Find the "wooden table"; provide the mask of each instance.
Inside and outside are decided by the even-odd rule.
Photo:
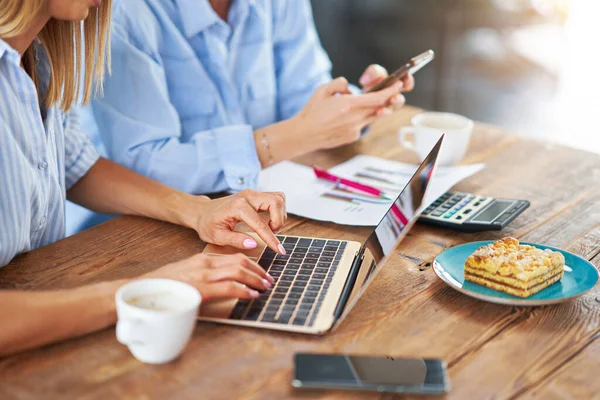
[[[461,190],[492,196],[529,199],[532,206],[501,233],[463,234],[443,229],[418,225],[414,228],[338,330],[321,338],[199,322],[192,340],[181,359],[164,366],[149,366],[136,361],[116,339],[112,328],[88,336],[0,360],[0,398],[28,399],[41,397],[110,399],[114,398],[269,399],[322,397],[327,399],[396,398],[375,393],[325,392],[300,392],[290,387],[293,353],[311,351],[438,357],[448,361],[452,387],[448,399],[563,398],[600,398],[600,286],[580,298],[559,305],[534,308],[499,306],[469,298],[444,285],[433,273],[430,262],[440,251],[460,243],[509,235],[570,250],[599,265],[600,254],[600,156],[555,145],[522,139],[490,126],[478,124],[465,163],[487,162],[487,169],[457,186]],[[191,230],[142,218],[122,217],[21,257],[0,271],[0,288],[39,289],[71,287],[96,281],[135,276],[201,251],[204,245]],[[357,144],[303,158],[302,162],[316,161],[327,168],[362,152],[401,161],[416,161],[414,155],[398,147],[395,131],[419,110],[408,107],[377,123],[370,135]],[[291,217],[284,233],[359,240],[364,239],[367,230]]]

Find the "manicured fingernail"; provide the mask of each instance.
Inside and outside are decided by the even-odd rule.
[[[272,284],[268,281],[265,279],[262,280],[262,281],[264,285],[267,288],[265,289],[270,289],[272,286]]]
[[[398,104],[403,102],[403,97],[401,96],[397,96],[392,100],[392,104]]]
[[[280,254],[285,255],[286,255],[286,251],[284,247],[283,248],[282,244],[280,244],[278,245],[278,249],[280,253]]]
[[[257,298],[261,295],[260,294],[259,292],[255,290],[249,289],[248,291],[251,297],[253,298]]]
[[[276,282],[275,281],[275,279],[269,274],[267,274],[267,279],[272,283]]]
[[[367,74],[362,76],[359,81],[360,84],[366,84],[372,81],[370,75]]]
[[[248,238],[243,241],[243,244],[244,248],[249,248],[247,249],[255,248],[257,247],[257,243],[255,240]]]
[[[402,81],[398,81],[396,84],[397,89],[400,90],[402,89],[404,85]]]

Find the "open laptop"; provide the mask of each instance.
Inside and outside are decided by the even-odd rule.
[[[286,256],[277,254],[266,246],[254,233],[253,237],[263,246],[243,253],[256,260],[275,280],[273,288],[262,293],[259,298],[251,300],[228,300],[202,305],[199,319],[229,324],[313,334],[323,334],[335,328],[344,319],[384,264],[387,258],[406,235],[419,216],[427,188],[430,183],[443,139],[443,134],[389,209],[364,243],[340,240],[290,236],[278,236],[287,252]],[[239,249],[208,244],[203,253],[217,255],[240,253]]]

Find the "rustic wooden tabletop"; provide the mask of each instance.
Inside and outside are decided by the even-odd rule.
[[[0,399],[23,399],[40,398],[281,399],[285,398],[370,399],[405,397],[381,394],[332,391],[298,391],[291,387],[293,353],[301,351],[343,352],[443,358],[448,362],[452,389],[446,397],[459,399],[566,398],[590,399],[600,397],[600,286],[581,297],[558,305],[534,308],[493,305],[464,296],[445,285],[431,270],[431,260],[444,249],[460,243],[509,235],[529,241],[558,246],[600,264],[600,156],[543,142],[522,139],[492,126],[477,124],[465,163],[486,162],[487,169],[460,184],[456,189],[496,197],[528,199],[532,206],[501,232],[467,234],[417,224],[337,331],[321,337],[200,323],[182,358],[163,366],[144,365],[133,358],[127,348],[118,343],[112,328],[81,338],[0,359]],[[141,218],[121,217],[49,246],[19,257],[0,271],[0,288],[16,288],[28,290],[71,287],[91,282],[135,276],[201,251],[204,245],[191,230]],[[420,110],[407,107],[379,121],[368,136],[358,143],[335,150],[315,153],[298,161],[329,167],[362,153],[408,162],[416,161],[416,156],[398,146],[396,130]],[[352,228],[290,216],[284,234],[364,240],[368,229]]]

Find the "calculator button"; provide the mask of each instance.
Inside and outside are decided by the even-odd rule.
[[[445,212],[441,211],[437,211],[431,214],[431,215],[435,217],[439,217],[440,216]]]
[[[448,214],[446,215],[442,218],[447,219],[451,218],[451,215]]]
[[[478,202],[477,202],[472,206],[476,207],[480,205],[481,204],[479,200]]]
[[[463,214],[467,214],[471,212],[472,210],[473,209],[468,209],[464,211]]]
[[[462,216],[458,216],[457,215],[456,220],[461,220],[462,218]]]

